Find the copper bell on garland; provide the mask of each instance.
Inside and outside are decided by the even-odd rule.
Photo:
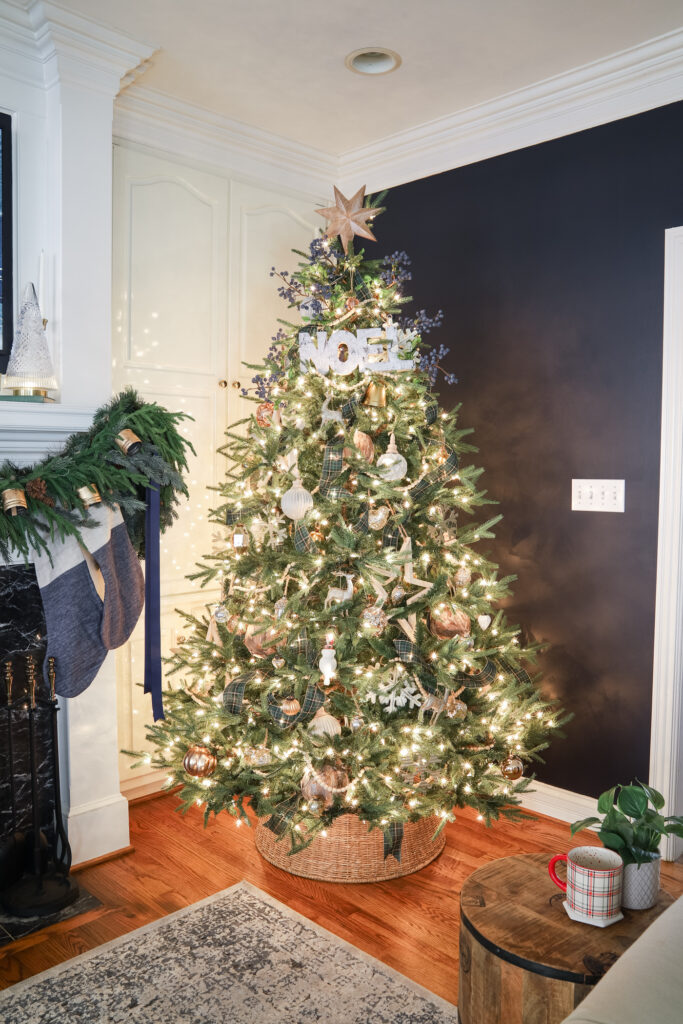
[[[508,755],[503,761],[500,766],[501,773],[507,781],[517,781],[523,774],[524,764],[518,756]]]
[[[23,489],[19,488],[8,488],[2,492],[2,497],[3,509],[5,513],[14,517],[27,515],[27,502],[26,495]]]
[[[94,484],[91,484],[78,488],[77,493],[81,501],[86,509],[94,505],[101,503],[101,496],[97,488]]]
[[[386,384],[372,381],[368,386],[363,402],[364,405],[381,408],[386,406]]]
[[[141,440],[133,431],[128,428],[123,428],[115,438],[116,444],[125,455],[134,455],[138,453],[142,444]]]
[[[183,766],[186,772],[193,777],[204,778],[211,776],[214,772],[217,766],[217,759],[210,749],[201,745],[192,745],[188,750],[183,760]]]

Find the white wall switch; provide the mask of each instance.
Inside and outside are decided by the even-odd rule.
[[[574,479],[572,483],[572,499],[571,508],[575,511],[618,512],[623,513],[625,508],[625,480],[596,480]]]

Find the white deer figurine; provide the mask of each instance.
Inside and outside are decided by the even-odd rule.
[[[338,422],[343,424],[343,419],[341,410],[333,410],[329,409],[329,398],[327,398],[322,405],[322,418],[321,423],[324,424],[327,422]]]
[[[342,573],[346,581],[346,588],[334,587],[329,587],[327,595],[324,604],[325,609],[329,608],[332,602],[344,602],[350,600],[353,595],[353,575]]]

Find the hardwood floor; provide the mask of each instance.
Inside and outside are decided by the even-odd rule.
[[[184,817],[174,811],[178,800],[171,794],[131,805],[131,841],[134,851],[118,858],[86,867],[77,873],[84,886],[103,902],[101,907],[42,930],[0,949],[0,989],[10,985],[245,879],[295,910],[453,1003],[457,1003],[458,969],[459,895],[463,882],[474,870],[493,859],[517,853],[564,853],[573,846],[567,825],[541,815],[516,824],[500,822],[488,830],[471,811],[459,811],[457,823],[448,826],[446,849],[436,861],[415,875],[378,884],[346,885],[316,882],[291,876],[263,861],[254,848],[253,830],[235,826],[234,820],[224,815],[204,829],[201,812],[195,808]],[[662,886],[676,896],[683,894],[683,864],[665,864],[662,871]],[[583,843],[598,842],[589,833],[580,837]],[[555,890],[548,879],[549,895]]]

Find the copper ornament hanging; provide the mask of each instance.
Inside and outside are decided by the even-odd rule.
[[[372,438],[366,433],[356,428],[353,435],[353,443],[363,457],[368,463],[372,463],[374,459],[375,450]]]
[[[292,717],[296,715],[300,712],[301,708],[299,701],[292,695],[291,695],[285,699],[280,706],[283,713],[289,717]]]
[[[257,407],[255,415],[256,421],[259,426],[263,428],[270,427],[272,423],[272,418],[274,411],[274,404],[270,401],[264,401]]]
[[[524,764],[519,757],[512,755],[508,755],[503,761],[500,766],[501,773],[507,781],[516,781],[523,776]]]
[[[247,626],[244,638],[244,643],[250,653],[257,658],[262,658],[273,655],[276,651],[276,647],[274,641],[277,637],[277,630],[272,626],[257,633],[257,627],[252,624]]]
[[[81,501],[85,508],[101,503],[101,497],[97,487],[93,484],[78,487],[77,493]]]
[[[6,514],[14,517],[27,515],[27,502],[26,495],[23,489],[19,488],[9,488],[2,491],[2,497],[3,509]]]
[[[371,381],[367,388],[365,396],[363,400],[363,405],[381,408],[386,407],[386,387],[383,383]]]
[[[123,428],[115,438],[116,444],[125,455],[134,455],[140,450],[142,443],[141,439],[129,428]]]
[[[188,750],[183,760],[183,766],[186,772],[193,777],[204,778],[211,776],[214,772],[217,766],[217,758],[208,747],[200,745],[192,745]]]
[[[457,608],[453,608],[445,604],[431,609],[429,615],[429,627],[431,634],[441,640],[451,639],[457,636],[469,636],[471,629],[471,620],[464,612]]]

